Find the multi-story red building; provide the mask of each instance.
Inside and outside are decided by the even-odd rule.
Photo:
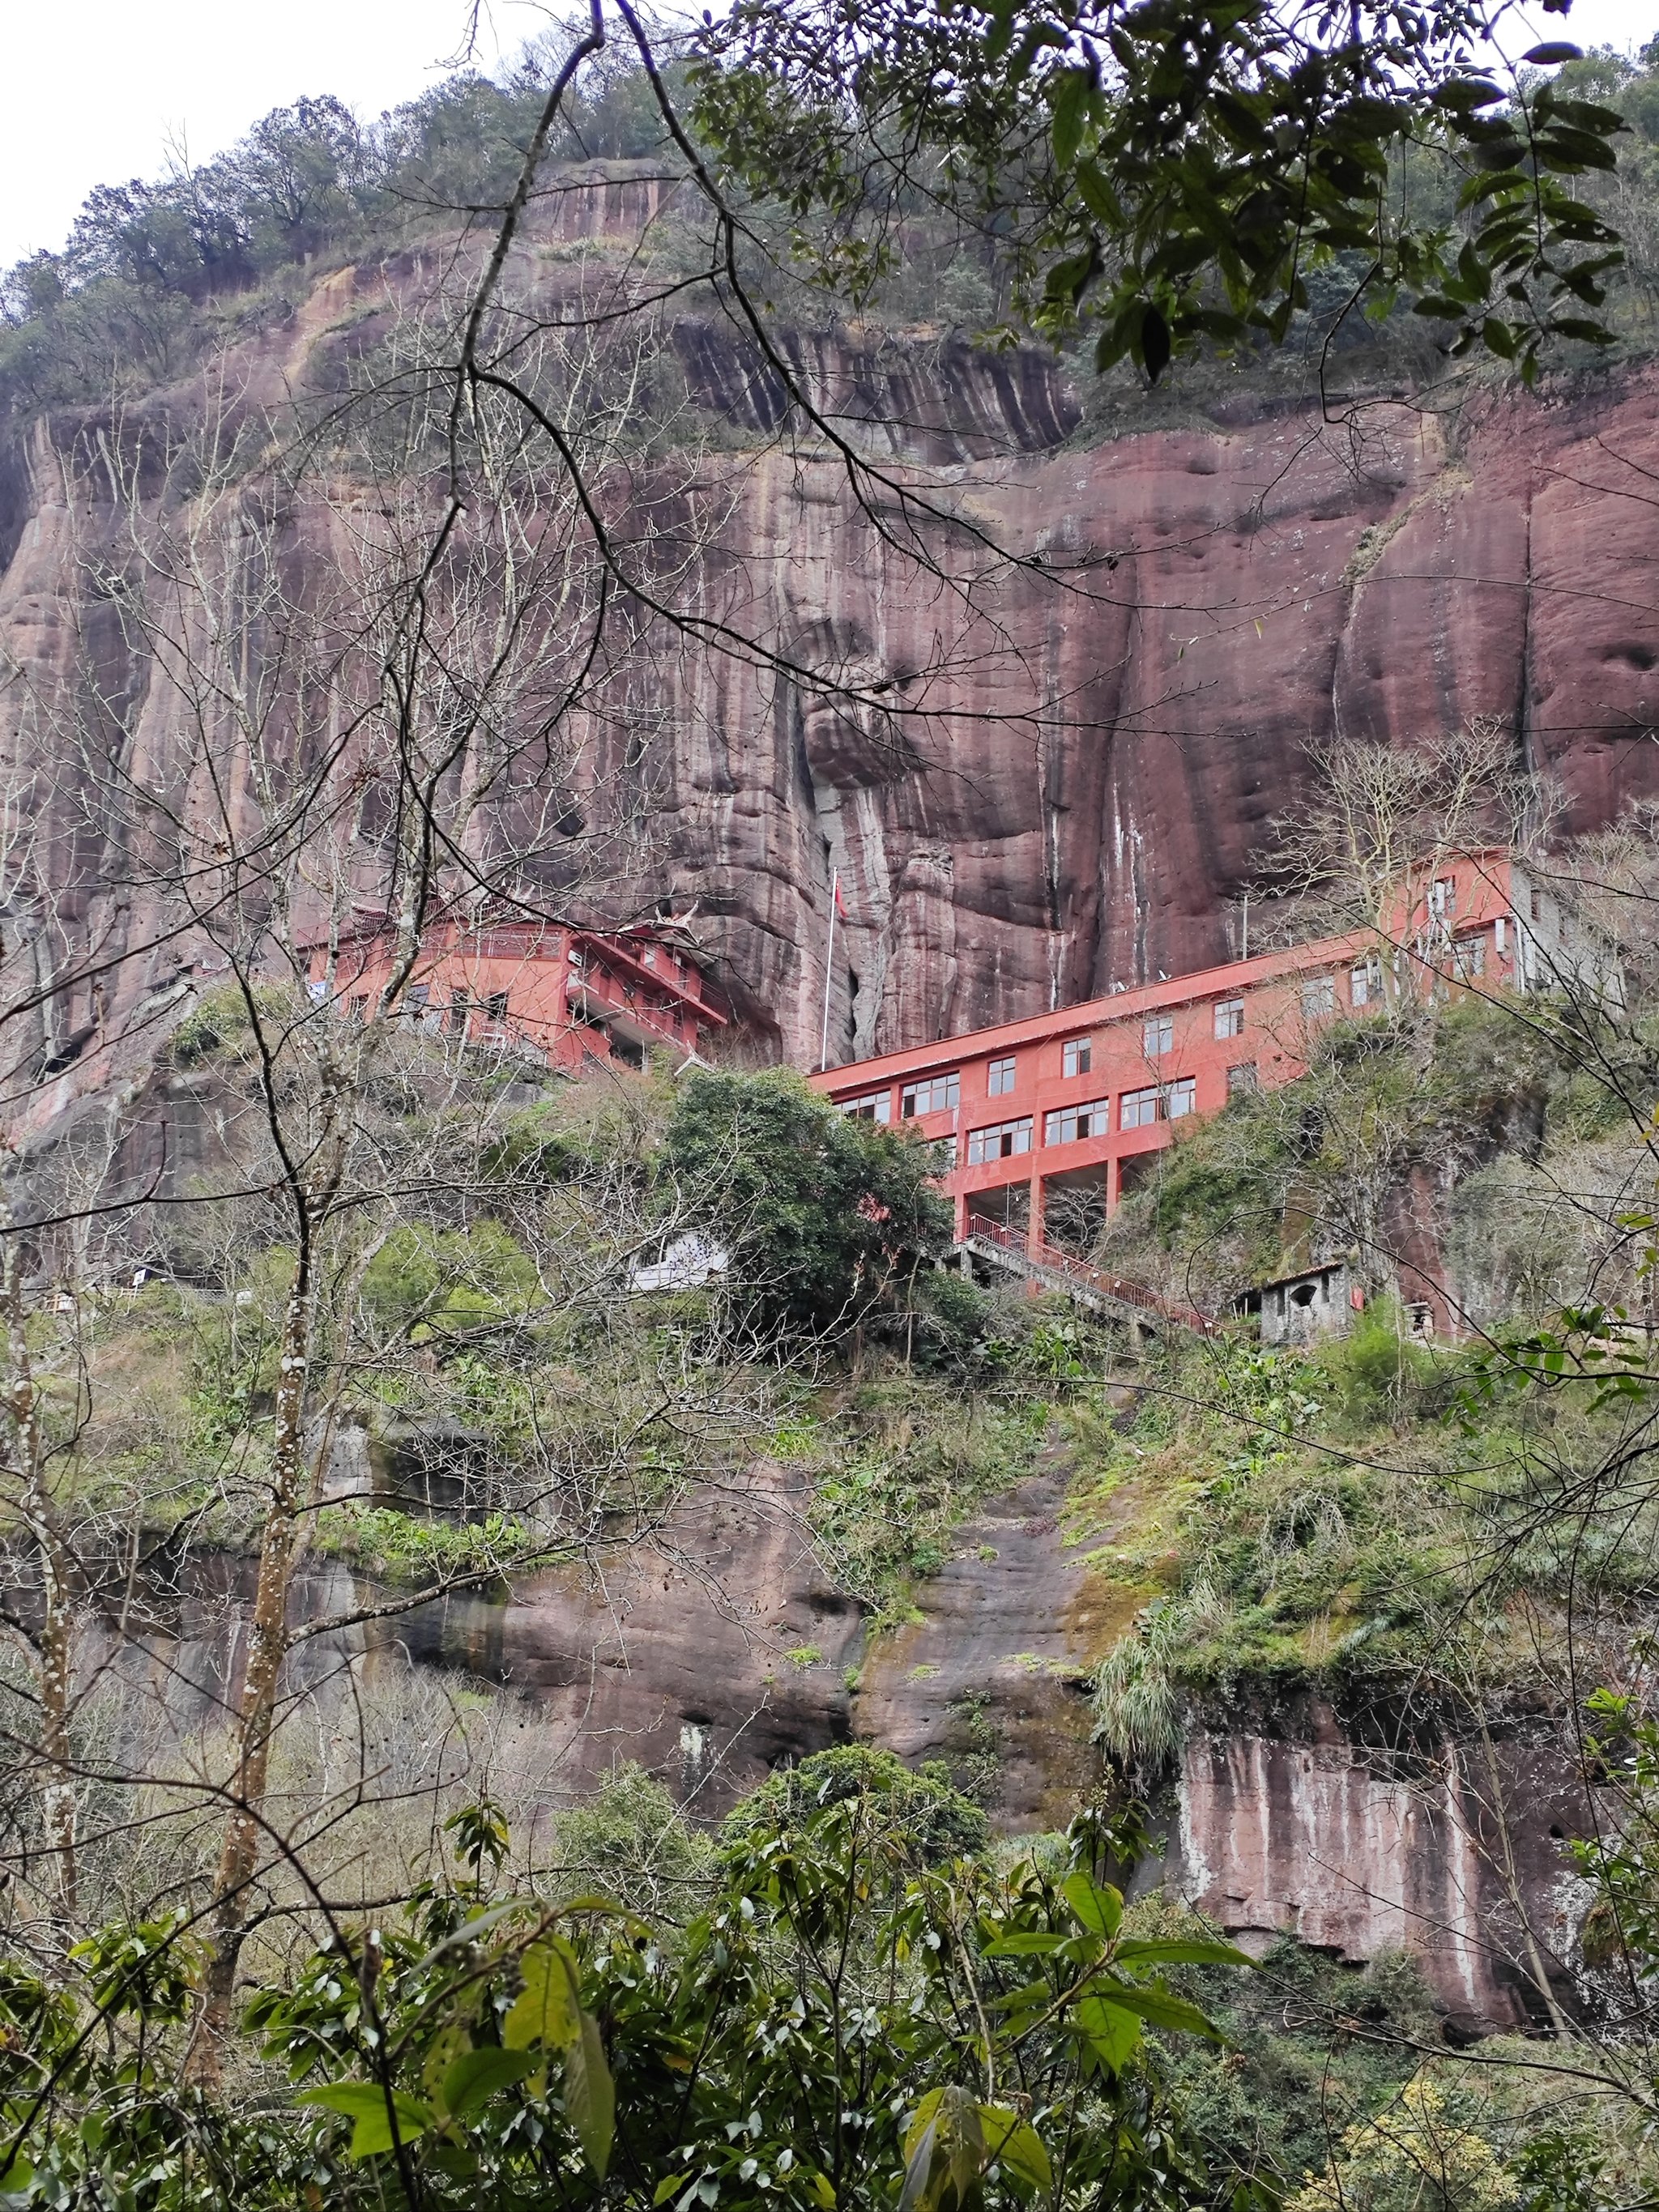
[[[427,932],[415,969],[398,1000],[401,1015],[417,1028],[471,1043],[532,1054],[572,1073],[590,1061],[639,1065],[653,1043],[700,1055],[731,1019],[701,974],[691,940],[670,921],[604,933],[499,915],[480,920],[445,921]],[[351,936],[331,956],[326,945],[313,950],[309,988],[318,999],[332,998],[347,1018],[362,1019],[378,1002],[390,979],[393,940],[382,925]]]
[[[1507,855],[1486,853],[1450,860],[1401,897],[1395,927],[1274,951],[1017,1022],[825,1071],[809,1079],[847,1112],[916,1130],[941,1146],[960,1239],[974,1218],[1042,1243],[1051,1200],[1065,1190],[1109,1212],[1152,1157],[1170,1145],[1177,1121],[1218,1112],[1239,1088],[1285,1085],[1307,1071],[1313,1037],[1333,1018],[1378,1011],[1406,988],[1525,989],[1586,963],[1555,900]]]

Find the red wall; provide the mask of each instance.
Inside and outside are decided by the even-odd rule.
[[[1492,989],[1513,984],[1515,942],[1508,862],[1479,855],[1437,870],[1436,880],[1455,878],[1455,915],[1448,930],[1431,933],[1426,896],[1401,919],[1407,925],[1382,949],[1376,934],[1328,939],[1189,975],[1052,1013],[812,1075],[812,1084],[841,1104],[873,1094],[885,1098],[890,1124],[956,1143],[956,1164],[944,1182],[956,1200],[958,1237],[975,1210],[1000,1217],[1012,1195],[1029,1207],[1028,1224],[1041,1237],[1047,1192],[1072,1180],[1103,1186],[1106,1206],[1115,1208],[1136,1161],[1170,1144],[1176,1122],[1165,1117],[1139,1127],[1125,1127],[1125,1095],[1191,1080],[1193,1112],[1210,1116],[1226,1104],[1230,1068],[1250,1064],[1261,1087],[1278,1087],[1306,1072],[1310,1038],[1325,1019],[1354,1012],[1353,969],[1373,956],[1389,971],[1395,947],[1402,948],[1401,974],[1420,978],[1429,942],[1428,966],[1450,971],[1454,941],[1458,961],[1483,960],[1480,982]],[[1030,1117],[1030,1151],[972,1164],[969,1156],[975,1131]],[[903,1114],[903,1089],[929,1075],[955,1073],[959,1081],[958,1105],[911,1118]],[[1047,1139],[1046,1117],[1058,1109],[1103,1101],[1110,1105],[1106,1128],[1070,1142]],[[1242,1000],[1243,1027],[1238,1036],[1216,1037],[1216,1007],[1229,1000]],[[1089,1039],[1092,1061],[1088,1073],[1064,1074],[1064,1044],[1072,1038]],[[1331,979],[1331,1014],[1304,1011],[1303,986]],[[994,1062],[1013,1059],[1012,1091],[993,1095],[988,1084]],[[1151,1017],[1168,1018],[1171,1035],[1168,1051],[1148,1052]]]
[[[516,923],[471,931],[447,924],[428,933],[403,999],[405,1011],[439,1034],[465,1034],[470,1042],[521,1045],[544,1055],[550,1065],[574,1071],[586,1060],[607,1061],[613,1056],[608,1031],[632,1044],[664,1043],[686,1053],[706,1045],[710,1029],[726,1026],[726,1015],[709,1003],[696,963],[647,936],[613,938],[550,926]],[[378,934],[342,945],[331,976],[326,948],[314,950],[309,971],[313,990],[328,992],[347,1012],[366,1013],[377,1004],[391,975],[389,939]],[[502,1012],[489,1012],[491,1001],[505,1001]]]

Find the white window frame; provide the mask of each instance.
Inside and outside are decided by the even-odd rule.
[[[1307,1020],[1327,1018],[1335,1012],[1334,978],[1331,974],[1304,978],[1300,987],[1302,1015]]]
[[[1109,1097],[1049,1110],[1045,1116],[1044,1146],[1056,1146],[1086,1140],[1109,1133],[1111,1124],[1111,1103]],[[1086,1121],[1090,1127],[1079,1131],[1079,1122]]]
[[[955,1109],[960,1103],[960,1073],[959,1070],[926,1077],[902,1087],[901,1097],[901,1120],[907,1121],[922,1117],[929,1114]],[[933,1094],[941,1089],[945,1094],[944,1097],[935,1098]],[[920,1102],[922,1093],[927,1094],[928,1103],[924,1104]]]
[[[1350,969],[1350,1005],[1356,1009],[1382,1002],[1383,995],[1382,965],[1378,957],[1372,953]]]
[[[1163,1121],[1185,1117],[1197,1113],[1195,1078],[1188,1077],[1121,1094],[1119,1109],[1120,1130],[1149,1127]],[[1129,1116],[1133,1107],[1134,1118]]]
[[[1010,1054],[990,1061],[988,1072],[988,1095],[994,1097],[1011,1095],[1015,1091],[1017,1076],[1017,1056]]]
[[[1166,1014],[1152,1014],[1143,1019],[1143,1054],[1148,1059],[1164,1056],[1174,1048],[1173,1030],[1173,1016]]]
[[[1091,1071],[1092,1036],[1066,1039],[1062,1050],[1062,1071],[1064,1078],[1070,1079]]]
[[[1215,1003],[1213,1015],[1213,1038],[1218,1041],[1228,1040],[1243,1035],[1245,1021],[1244,1000],[1241,998],[1232,998]]]
[[[1033,1116],[1026,1116],[969,1131],[967,1144],[967,1163],[969,1166],[995,1164],[998,1160],[1030,1154],[1033,1147],[1034,1127]],[[992,1139],[996,1140],[996,1149],[987,1149]]]
[[[861,1095],[854,1098],[839,1102],[839,1111],[850,1118],[869,1119],[878,1124],[890,1125],[892,1110],[892,1094],[890,1087]]]
[[[1452,948],[1454,975],[1460,980],[1468,980],[1484,976],[1486,970],[1486,933],[1481,930],[1455,939]]]

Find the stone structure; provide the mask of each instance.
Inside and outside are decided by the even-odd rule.
[[[1352,1280],[1346,1261],[1335,1261],[1255,1286],[1239,1301],[1238,1311],[1258,1317],[1261,1341],[1267,1346],[1306,1345],[1322,1336],[1346,1331],[1363,1303],[1363,1292],[1358,1283]]]

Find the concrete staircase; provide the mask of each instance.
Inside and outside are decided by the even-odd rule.
[[[1195,1308],[1166,1298],[1146,1285],[1106,1273],[1021,1232],[971,1214],[957,1253],[1041,1290],[1059,1292],[1086,1310],[1128,1324],[1134,1334],[1178,1328],[1206,1336],[1215,1334],[1215,1321]]]

